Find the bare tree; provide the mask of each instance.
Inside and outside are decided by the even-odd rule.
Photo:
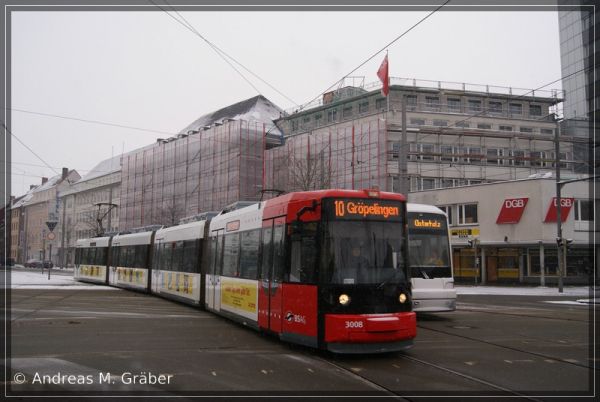
[[[288,168],[289,172],[291,190],[299,190],[303,191],[316,190],[330,188],[332,184],[333,170],[329,161],[325,154],[325,148],[316,154],[299,156],[290,151]]]
[[[180,219],[184,217],[185,211],[184,207],[179,203],[174,202],[176,201],[166,201],[163,206],[157,209],[158,224],[169,226],[177,225]]]
[[[117,207],[117,205],[112,203],[107,203],[101,202],[93,204],[96,209],[95,211],[91,210],[85,212],[84,217],[82,223],[86,229],[90,231],[96,236],[102,236],[105,234],[105,230],[103,222],[104,220],[112,210],[112,209]]]

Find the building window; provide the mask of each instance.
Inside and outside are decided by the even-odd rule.
[[[380,98],[376,100],[376,109],[379,110],[385,110],[387,106],[386,99],[387,98]]]
[[[524,166],[525,164],[525,152],[521,150],[512,150],[511,153],[511,161],[512,165],[517,166]]]
[[[460,113],[461,111],[461,102],[460,98],[449,98],[447,99],[448,105],[448,110],[449,112],[453,112]]]
[[[525,133],[531,133],[533,132],[533,128],[529,127],[520,127],[520,132]]]
[[[449,188],[454,187],[454,183],[453,179],[442,179],[442,183],[441,184],[442,188]]]
[[[466,163],[475,164],[481,164],[482,157],[481,148],[479,147],[465,147],[464,150],[464,160]]]
[[[483,129],[490,130],[491,128],[491,124],[482,123],[478,123],[477,126],[478,129]]]
[[[299,122],[298,119],[294,119],[296,120],[292,120],[292,130],[293,132],[297,131],[299,126]]]
[[[477,208],[477,204],[460,204],[457,206],[458,212],[458,225],[465,225],[474,224],[478,223]]]
[[[509,106],[509,111],[511,115],[521,115],[522,113],[522,104],[514,103],[510,103]]]
[[[315,122],[315,126],[318,127],[322,124],[322,114],[320,113],[316,113],[314,117]]]
[[[422,188],[423,190],[427,190],[434,189],[435,187],[435,178],[422,178]]]
[[[489,104],[489,113],[498,114],[502,114],[503,110],[502,109],[502,102],[496,101],[490,101]]]
[[[407,108],[409,110],[416,110],[417,108],[417,96],[415,95],[407,95],[405,96]]]
[[[465,128],[469,128],[470,126],[471,125],[467,122],[463,121],[459,121],[455,123],[455,126],[458,127]]]
[[[350,118],[348,117],[352,116],[352,106],[348,106],[350,107],[345,107],[343,110],[343,118]]]
[[[575,221],[588,221],[590,222],[594,220],[594,206],[592,200],[576,199],[574,205],[574,215]]]
[[[410,119],[410,124],[413,125],[417,125],[422,126],[420,125],[425,125],[425,120],[423,119]]]
[[[430,111],[440,111],[440,104],[439,97],[434,97],[428,96],[425,98],[426,104],[426,109]]]
[[[500,125],[499,128],[500,131],[513,131],[513,127],[508,125]]]
[[[369,106],[369,101],[364,101],[359,104],[359,112],[360,114],[368,112]]]
[[[424,161],[433,161],[435,160],[435,156],[433,155],[435,151],[435,147],[434,144],[430,144],[425,143],[421,144],[416,144],[416,148],[418,153],[419,153],[418,158],[419,160]]]
[[[567,158],[567,153],[562,152],[560,153],[559,154],[559,159],[560,167],[563,169],[568,169]],[[552,156],[553,160],[552,165],[552,167],[556,167],[555,159],[556,159],[555,155],[556,155],[553,151]]]
[[[477,112],[481,111],[481,101],[479,100],[468,100],[468,107],[469,111],[473,112]]]
[[[487,160],[487,164],[494,164],[498,165],[500,161],[498,157],[499,155],[500,149],[492,148],[488,148],[486,152]]]
[[[554,134],[554,130],[552,129],[545,129],[543,128],[540,130],[541,134],[548,134],[552,135]]]
[[[327,111],[327,121],[330,122],[335,122],[337,119],[337,109],[331,109]]]
[[[436,126],[440,126],[440,127],[444,126],[448,126],[448,121],[444,120],[433,120],[433,125]]]
[[[440,158],[442,162],[450,162],[450,163],[458,161],[458,157],[454,156],[454,147],[452,146],[445,145],[441,145],[440,148],[441,157]]]
[[[392,143],[392,159],[398,159],[399,157],[399,152],[401,145],[401,144],[397,142],[393,142],[395,143]]]
[[[547,156],[545,152],[537,151],[533,151],[531,152],[530,153],[530,165],[534,167],[548,167],[552,164],[546,160]]]
[[[542,112],[541,105],[530,105],[529,108],[529,112],[530,116],[541,116],[542,114]]]

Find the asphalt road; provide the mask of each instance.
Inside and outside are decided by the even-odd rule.
[[[286,344],[206,312],[159,298],[117,289],[76,290],[72,289],[15,289],[10,294],[10,372],[8,390],[10,395],[93,395],[232,395],[358,395],[397,396],[410,400],[425,396],[492,395],[529,396],[534,399],[557,395],[580,396],[591,395],[594,361],[591,348],[590,305],[548,303],[554,300],[575,301],[576,297],[502,296],[463,295],[458,298],[458,311],[451,313],[419,315],[417,339],[413,348],[401,353],[359,356],[339,356]]]

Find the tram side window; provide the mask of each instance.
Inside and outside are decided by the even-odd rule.
[[[168,244],[163,244],[161,263],[162,265],[162,269],[167,270],[172,270],[172,263],[171,265],[172,253],[174,243],[166,243]]]
[[[285,259],[284,230],[284,225],[279,225],[274,227],[273,236],[273,275],[272,280],[282,281],[284,277],[285,271]]]
[[[210,257],[211,255],[210,262],[209,271],[208,271],[211,275],[215,275],[216,274],[216,270],[217,248],[217,237],[212,237],[210,240]]]
[[[104,247],[96,249],[96,257],[95,264],[98,265],[106,265],[107,259],[108,248]]]
[[[86,264],[93,265],[95,260],[95,248],[89,248],[87,252]]]
[[[182,271],[186,272],[195,273],[199,273],[199,265],[198,240],[194,240],[190,241],[185,241],[183,247],[183,256]]]
[[[79,265],[82,263],[80,262],[81,248],[80,250],[79,248],[75,250],[75,265]]]
[[[258,269],[258,255],[260,231],[257,229],[241,233],[241,242],[240,265],[240,277],[248,279],[257,279]]]
[[[119,255],[120,247],[112,247],[111,252],[111,266],[117,267],[120,266],[119,257]]]
[[[136,245],[138,246],[134,246],[134,264],[133,266],[137,268],[147,268],[147,246],[145,245]]]
[[[89,257],[90,248],[84,248],[82,251],[82,264],[88,265],[90,264]]]
[[[272,265],[272,257],[273,259],[272,250],[273,245],[272,240],[272,235],[273,229],[269,227],[262,230],[262,255],[261,278],[266,279],[270,278],[269,272]]]
[[[239,250],[240,238],[239,233],[233,233],[235,234],[224,235],[224,246],[223,255],[222,274],[224,276],[235,277],[239,276]]]
[[[316,239],[317,227],[317,222],[303,223],[301,233],[292,237],[291,256],[291,269],[289,279],[290,282],[294,282],[311,283],[316,281],[315,274],[315,269],[317,265],[317,243]]]
[[[173,243],[172,248],[171,270],[175,271],[182,271],[183,261],[183,255],[184,241],[178,241]]]
[[[155,244],[151,247],[153,247],[152,267],[153,270],[159,270],[160,263],[159,258],[160,260],[160,254],[159,250],[161,245],[159,244]]]

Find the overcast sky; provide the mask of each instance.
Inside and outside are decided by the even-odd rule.
[[[201,39],[159,9],[143,12],[16,12],[12,14],[11,53],[12,108],[154,130],[176,133],[201,115],[257,95],[256,91],[247,83]],[[201,34],[300,105],[311,100],[425,16],[428,12],[197,12],[180,12]],[[529,88],[537,88],[561,77],[557,12],[474,12],[442,11],[435,14],[388,48],[391,76]],[[13,111],[11,131],[59,173],[62,166],[77,170],[83,176],[100,161],[151,143],[163,134],[100,125]],[[33,184],[39,184],[42,176],[50,177],[56,174],[17,141],[12,140],[12,195],[21,195]],[[250,75],[245,73],[261,93],[283,109],[294,107],[293,103]],[[384,55],[384,51],[351,75],[365,77],[365,83],[377,81],[376,72]],[[560,88],[560,82],[547,88]]]

